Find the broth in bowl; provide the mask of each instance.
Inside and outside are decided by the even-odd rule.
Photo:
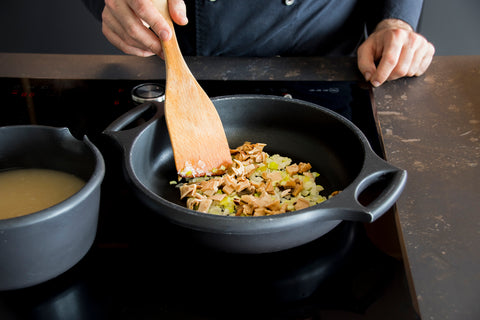
[[[85,181],[71,174],[56,170],[44,169],[14,169],[0,172],[0,219],[6,219],[29,214],[48,208],[65,200],[80,190],[85,185]]]

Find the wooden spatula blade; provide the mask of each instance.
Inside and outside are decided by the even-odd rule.
[[[172,30],[172,39],[162,42],[167,74],[166,81],[165,115],[170,138],[172,145],[177,173],[183,177],[196,177],[222,174],[232,163],[229,146],[221,120],[212,102],[193,76],[181,54],[170,17],[166,0],[151,0],[170,25]]]
[[[213,104],[209,98],[192,77],[188,84],[184,78],[181,83],[167,81],[167,86],[165,104],[165,116],[174,154],[176,168],[179,175],[186,177],[195,177],[221,174],[232,164],[230,150],[221,120]]]

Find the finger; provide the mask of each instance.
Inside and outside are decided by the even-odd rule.
[[[105,37],[116,47],[123,52],[127,54],[132,55],[143,57],[147,57],[155,54],[150,51],[146,50],[143,50],[137,47],[129,45],[120,38],[117,34],[107,30],[104,33]]]
[[[424,60],[429,54],[429,43],[422,36],[422,40],[414,55],[410,68],[407,74],[407,76],[412,77],[418,75],[419,72],[421,68],[421,66]]]
[[[417,52],[417,47],[411,47],[406,43],[402,48],[399,58],[396,65],[386,80],[394,80],[406,76],[409,72],[411,68],[414,58]]]
[[[424,73],[428,67],[433,57],[435,51],[433,45],[426,40],[422,35],[416,34],[416,39],[414,47],[416,48],[414,57],[413,58],[412,63],[408,72],[407,75],[411,77],[420,75]]]
[[[135,42],[134,39],[130,37],[128,33],[126,33],[119,21],[115,17],[108,8],[105,8],[102,14],[102,30],[105,35],[114,34],[122,41],[128,43],[132,46]]]
[[[131,3],[131,9],[141,21],[143,20],[153,31],[158,37],[164,41],[168,41],[171,37],[172,31],[168,23],[155,6],[152,1],[148,0],[129,0]]]
[[[371,77],[376,71],[376,66],[375,62],[376,58],[375,42],[371,39],[367,39],[359,48],[357,51],[357,63],[359,70],[363,75],[366,81],[370,81]]]
[[[412,59],[412,62],[408,71],[406,75],[410,77],[412,77],[416,75],[418,71],[423,60],[427,53],[427,47],[423,46],[417,49]]]
[[[382,53],[380,61],[377,67],[376,73],[372,77],[371,82],[373,86],[377,87],[384,83],[390,76],[392,72],[397,65],[401,54],[404,41],[403,39],[405,31],[403,30],[394,30],[385,40],[384,49]]]
[[[117,4],[115,0],[106,0],[106,9],[103,11],[112,16],[105,15],[104,20],[110,18],[109,21],[110,25],[116,32],[119,37],[130,46],[137,47],[142,50],[146,50],[158,54],[162,49],[160,41],[156,35],[143,24],[142,20],[138,17],[134,11],[127,3],[121,2]],[[113,6],[111,10],[109,6]]]
[[[422,35],[415,33],[411,33],[410,38],[409,48],[415,51],[413,56],[411,64],[406,76],[412,77],[417,74],[422,63],[425,57],[425,56],[429,55],[430,47],[430,43]]]
[[[169,2],[168,0],[170,16],[174,22],[180,25],[185,25],[188,23],[188,19],[186,13],[186,6],[184,1],[182,0],[170,0]]]
[[[131,37],[126,33],[121,25],[115,18],[107,8],[102,12],[102,31],[105,36],[112,44],[125,53],[140,56],[150,56],[154,54],[154,53],[142,44],[135,39]]]
[[[425,73],[432,61],[433,57],[435,53],[435,48],[432,43],[428,43],[428,46],[427,53],[422,60],[422,61],[415,75],[415,76],[419,76]]]

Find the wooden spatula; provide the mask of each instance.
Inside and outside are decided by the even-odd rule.
[[[162,43],[166,65],[166,82],[165,113],[166,121],[173,150],[176,168],[179,175],[183,177],[195,177],[222,174],[232,163],[229,146],[221,120],[212,102],[193,76],[182,55],[176,38],[168,8],[167,0],[152,0],[155,6],[169,23],[173,32],[171,39]]]

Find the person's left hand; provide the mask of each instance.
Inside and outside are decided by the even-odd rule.
[[[432,60],[435,50],[434,46],[424,37],[416,32],[405,22],[395,19],[387,19],[379,23],[374,31],[359,48],[357,52],[358,66],[359,70],[364,76],[374,87],[378,87],[386,81],[393,80],[406,76],[410,77],[422,75],[428,68]]]

